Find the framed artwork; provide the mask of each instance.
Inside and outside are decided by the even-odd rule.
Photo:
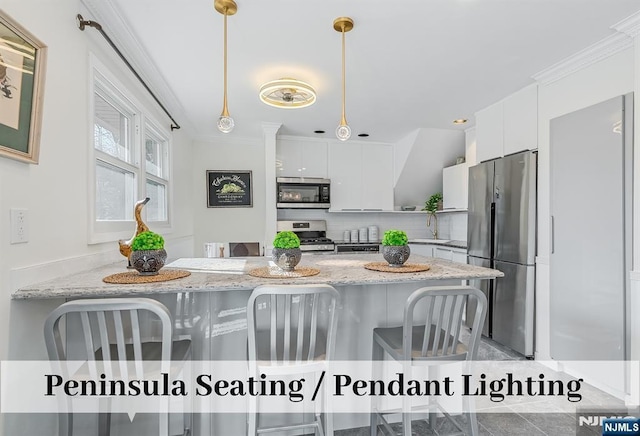
[[[252,207],[252,171],[227,171],[207,170],[207,207],[211,208],[220,207]]]
[[[0,155],[25,162],[38,164],[44,81],[47,47],[28,31],[0,10]]]

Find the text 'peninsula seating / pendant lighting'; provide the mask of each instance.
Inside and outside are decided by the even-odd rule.
[[[351,135],[351,130],[346,121],[345,108],[345,33],[353,29],[354,23],[352,19],[348,17],[340,17],[334,20],[333,25],[334,29],[342,34],[342,109],[342,114],[340,123],[336,130],[336,135],[339,140],[344,141],[348,140]]]
[[[229,114],[227,104],[227,16],[234,15],[237,11],[237,5],[234,0],[215,0],[214,4],[215,10],[224,15],[224,49],[223,53],[224,61],[223,60],[224,68],[224,83],[223,106],[222,112],[217,123],[218,129],[223,133],[228,133],[232,131],[234,127],[234,121]]]

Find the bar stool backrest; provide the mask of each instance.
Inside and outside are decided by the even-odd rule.
[[[251,295],[247,307],[249,360],[288,363],[300,363],[323,360],[332,360],[334,351],[336,331],[336,307],[340,294],[331,286],[322,284],[310,285],[258,286]]]
[[[486,313],[487,303],[485,295],[478,289],[468,286],[442,286],[420,288],[411,294],[405,304],[403,320],[403,355],[405,360],[420,359],[467,360],[475,360],[479,344],[479,340]],[[472,298],[478,299],[474,321],[468,341],[460,341],[463,321],[462,317],[467,299]],[[413,337],[414,331],[413,327],[416,323],[425,326],[422,336],[422,346],[417,350],[415,346],[416,341]],[[461,349],[459,346],[462,342],[466,342],[466,347]]]
[[[149,312],[160,320],[160,339],[152,342],[161,342],[161,351],[152,360],[171,361],[172,341],[172,321],[168,309],[157,301],[146,298],[109,298],[107,299],[92,299],[74,300],[63,304],[50,313],[45,322],[44,330],[45,342],[50,360],[62,360],[115,361],[124,362],[133,360],[139,362],[147,358],[143,353],[143,341],[141,337],[140,319],[144,312]],[[70,355],[68,346],[63,338],[59,322],[71,314],[78,314],[82,330],[83,346],[83,355]]]

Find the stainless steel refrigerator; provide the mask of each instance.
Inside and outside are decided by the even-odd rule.
[[[504,277],[495,280],[471,281],[472,285],[481,289],[487,296],[489,303],[488,315],[483,331],[484,335],[526,356],[532,356],[534,351],[535,264],[536,246],[536,201],[537,179],[537,152],[525,151],[476,165],[469,169],[468,242],[468,264],[498,269],[504,273]],[[467,325],[472,325],[475,302],[471,300],[467,306]]]

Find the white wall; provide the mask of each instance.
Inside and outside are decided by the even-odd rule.
[[[396,163],[396,175],[397,179],[394,189],[394,203],[397,207],[404,205],[418,205],[420,209],[433,193],[442,192],[442,168],[456,164],[456,157],[465,156],[465,135],[463,131],[440,129],[424,128],[419,130],[411,149],[407,152],[408,145],[407,141],[412,135],[395,145],[399,149],[395,154],[395,159],[401,161]],[[398,159],[407,156],[404,160]]]
[[[397,182],[404,168],[410,153],[416,141],[416,139],[421,130],[422,129],[416,129],[404,137],[394,144],[394,187]]]
[[[196,255],[201,256],[204,242],[265,242],[265,155],[263,138],[245,139],[226,137],[213,141],[196,140],[193,145],[192,183],[193,199],[190,207],[195,228],[194,245]],[[207,208],[206,170],[252,170],[253,207],[223,208]]]
[[[133,92],[133,96],[155,111],[152,116],[168,127],[169,121],[94,30],[80,31],[74,20],[78,11],[89,17],[76,0],[38,1],[4,0],[1,8],[49,47],[45,81],[39,165],[26,164],[0,157],[0,359],[46,359],[42,328],[45,316],[62,300],[15,301],[10,298],[16,288],[96,266],[111,261],[126,260],[119,254],[117,242],[88,245],[88,192],[95,186],[88,178],[91,125],[89,107],[89,51],[93,52]],[[167,250],[170,256],[184,256],[191,254],[193,226],[189,209],[191,205],[191,178],[186,176],[191,170],[191,140],[185,130],[172,133],[174,189],[173,232],[165,235]],[[1,415],[1,434],[50,434],[55,421],[55,416]],[[28,208],[29,243],[14,245],[9,244],[9,212],[11,208]]]
[[[545,360],[550,359],[549,298],[549,272],[550,238],[549,220],[550,212],[550,131],[549,127],[551,119],[634,90],[634,54],[632,49],[628,49],[550,84],[539,86],[538,175],[538,246],[536,304],[536,358]],[[604,228],[593,231],[606,231],[606,223],[602,223]],[[635,143],[636,151],[640,144]]]
[[[88,245],[88,194],[94,187],[88,176],[90,137],[92,130],[89,107],[89,51],[93,52],[133,92],[133,96],[154,112],[155,118],[168,127],[169,121],[93,28],[81,33],[75,22],[75,15],[80,11],[87,17],[88,13],[81,8],[77,0],[41,1],[4,0],[2,9],[49,46],[45,85],[40,162],[38,166],[0,158],[0,244],[1,250],[0,281],[0,358],[45,358],[45,352],[42,340],[42,316],[60,301],[38,301],[20,302],[11,301],[10,295],[18,285],[26,285],[72,272],[95,267],[95,263],[124,259],[119,253],[117,242]],[[173,170],[174,188],[173,231],[165,235],[170,256],[191,254],[193,226],[189,209],[191,205],[191,140],[186,131],[175,131],[172,135],[174,166]],[[9,242],[9,208],[27,208],[29,217],[29,243],[12,246]],[[36,434],[24,430],[21,434]]]

